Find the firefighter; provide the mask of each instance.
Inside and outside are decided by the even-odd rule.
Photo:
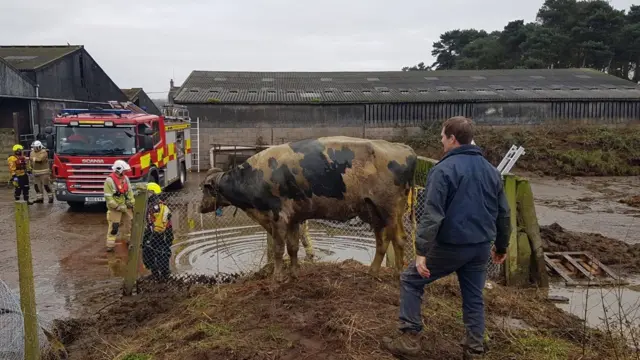
[[[13,154],[8,159],[9,170],[12,184],[15,188],[14,196],[16,201],[20,199],[20,195],[22,192],[23,199],[30,205],[34,203],[29,200],[29,175],[31,171],[29,167],[29,161],[23,154],[23,146],[19,144],[13,145]]]
[[[149,203],[147,217],[147,225],[144,232],[142,248],[143,263],[147,269],[151,270],[153,277],[158,280],[167,280],[170,274],[170,269],[171,247],[174,237],[171,221],[171,212],[167,205],[160,199],[161,189],[158,184],[152,182],[147,184],[147,189],[149,192]]]
[[[108,251],[110,252],[114,250],[116,238],[119,233],[126,243],[129,239],[133,214],[132,210],[135,202],[133,192],[130,181],[124,173],[126,170],[130,170],[130,166],[123,160],[116,160],[112,167],[113,172],[106,179],[104,185],[104,191],[105,201],[108,209],[107,213],[108,229],[106,245]]]
[[[32,143],[32,150],[29,157],[29,164],[32,170],[34,181],[34,188],[36,192],[36,199],[33,203],[43,203],[43,196],[42,189],[44,189],[47,193],[49,203],[53,203],[53,194],[50,187],[50,171],[48,157],[48,152],[40,141],[37,140]]]

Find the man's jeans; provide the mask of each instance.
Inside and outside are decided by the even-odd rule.
[[[483,343],[485,326],[484,315],[483,289],[485,284],[488,263],[490,256],[491,243],[473,245],[455,246],[443,244],[432,244],[426,254],[426,265],[432,275],[428,278],[423,278],[418,272],[415,265],[415,261],[411,262],[408,267],[401,275],[400,330],[404,332],[409,331],[421,332],[422,328],[421,309],[422,296],[426,285],[450,274],[456,272],[459,282],[463,303],[463,321],[465,325],[467,335],[464,345],[474,350],[483,351]]]

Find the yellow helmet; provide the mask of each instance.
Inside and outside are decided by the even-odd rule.
[[[13,151],[15,152],[21,150],[23,150],[23,146],[19,144],[17,144],[13,146]]]
[[[156,194],[157,195],[161,193],[161,188],[158,184],[154,182],[151,182],[147,184],[147,190],[152,192]]]

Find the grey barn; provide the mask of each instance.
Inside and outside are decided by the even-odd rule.
[[[179,88],[172,86],[168,101],[187,106],[191,117],[201,120],[201,154],[206,153],[212,144],[251,145],[257,143],[279,143],[307,137],[343,134],[353,136],[377,138],[391,138],[401,129],[415,131],[455,115],[472,117],[480,125],[533,125],[551,121],[613,124],[631,122],[640,119],[640,85],[591,69],[515,69],[506,70],[411,71],[367,72],[235,72],[193,71]]]

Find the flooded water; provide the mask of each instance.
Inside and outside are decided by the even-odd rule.
[[[549,294],[563,296],[569,299],[569,303],[556,305],[560,308],[571,313],[582,319],[586,319],[587,326],[604,330],[610,330],[617,334],[623,333],[630,340],[632,328],[637,332],[640,327],[640,277],[629,278],[631,286],[611,287],[568,287],[561,283],[554,284],[550,287]]]
[[[266,264],[266,248],[267,234],[261,226],[248,224],[243,226],[238,226],[192,232],[186,240],[174,245],[176,272],[193,274],[230,273],[255,271]],[[309,221],[309,234],[313,242],[314,255],[318,261],[339,261],[347,259],[353,259],[366,264],[370,264],[375,254],[375,239],[373,233],[369,231],[339,229],[341,233],[335,233],[335,228],[325,223]],[[305,255],[304,250],[301,246],[299,252],[299,258],[304,259]]]

